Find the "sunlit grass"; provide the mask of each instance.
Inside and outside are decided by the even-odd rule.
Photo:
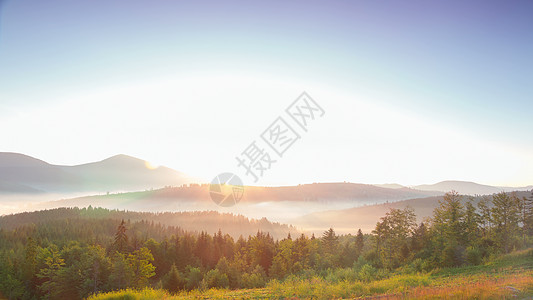
[[[142,290],[135,290],[129,289],[113,292],[104,293],[96,295],[89,297],[89,299],[94,299],[94,300],[98,299],[115,300],[139,300],[144,299],[171,299],[177,297],[172,297],[164,290],[156,290],[147,288]]]

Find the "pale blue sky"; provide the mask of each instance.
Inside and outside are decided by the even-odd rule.
[[[493,184],[533,184],[533,140],[530,133],[533,128],[533,1],[280,1],[92,1],[88,2],[3,0],[0,15],[0,124],[10,129],[2,131],[2,151],[22,152],[59,164],[73,164],[96,160],[118,153],[136,155],[197,176],[208,177],[232,167],[234,156],[243,149],[304,89],[317,96],[328,113],[297,149],[264,179],[263,184],[290,184],[313,181],[395,182],[412,184],[451,179],[461,179]],[[369,122],[359,125],[350,112],[360,112],[365,106]],[[327,156],[322,165],[307,168],[301,165],[318,155]],[[205,137],[216,130],[232,134],[231,138]],[[439,146],[457,136],[456,147]],[[368,164],[358,161],[358,152]],[[389,120],[380,119],[390,111]],[[133,142],[135,137],[146,142]]]

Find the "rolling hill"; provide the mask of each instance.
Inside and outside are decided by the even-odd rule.
[[[297,215],[302,215],[311,212],[335,208],[345,208],[438,195],[443,193],[430,191],[419,191],[407,188],[397,189],[382,188],[371,185],[348,183],[317,183],[294,186],[278,187],[262,187],[246,186],[243,198],[240,203],[230,210],[255,218],[280,216],[279,211],[284,211],[284,215],[292,215],[292,211]],[[191,184],[178,187],[168,187],[160,189],[137,192],[115,193],[58,200],[34,205],[35,210],[62,207],[86,207],[90,205],[114,209],[124,209],[140,211],[153,211],[216,210],[220,208],[212,202],[209,195],[209,184]],[[282,219],[275,219],[279,221],[285,221]]]
[[[228,213],[219,213],[214,211],[190,212],[167,212],[161,213],[139,212],[112,210],[91,207],[85,208],[75,208],[61,208],[31,212],[27,212],[9,215],[0,216],[0,229],[5,230],[13,230],[24,227],[38,225],[42,226],[48,223],[63,221],[70,222],[81,219],[112,220],[126,220],[129,222],[142,222],[178,227],[186,231],[193,233],[199,233],[202,231],[212,234],[216,233],[219,229],[237,239],[242,235],[246,237],[257,233],[258,231],[270,233],[274,238],[279,239],[286,237],[290,231],[294,236],[299,232],[293,227],[289,225],[271,222],[265,218],[259,219],[250,219],[240,215],[236,215]],[[113,230],[117,227],[114,224]]]
[[[461,194],[468,195],[484,195],[502,192],[519,191],[531,190],[533,186],[519,187],[505,187],[484,185],[473,182],[461,181],[443,181],[435,184],[418,185],[413,187],[415,189],[425,191],[438,191],[445,192],[449,191],[454,190]]]

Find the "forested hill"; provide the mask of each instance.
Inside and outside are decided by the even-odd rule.
[[[259,220],[247,218],[241,215],[236,215],[211,211],[181,212],[173,212],[155,213],[112,210],[101,208],[93,208],[89,206],[88,208],[61,208],[8,215],[0,217],[0,229],[7,230],[13,230],[22,226],[33,225],[44,225],[51,222],[55,222],[65,220],[71,221],[83,219],[94,220],[117,220],[119,221],[123,219],[132,223],[143,221],[151,223],[160,224],[164,226],[173,226],[185,231],[198,233],[202,231],[212,234],[221,230],[224,234],[228,234],[237,239],[241,235],[245,237],[256,234],[258,231],[267,232],[275,239],[286,237],[289,232],[296,234],[297,230],[293,227],[285,224],[271,222],[264,218]]]

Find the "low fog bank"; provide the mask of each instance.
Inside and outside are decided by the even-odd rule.
[[[168,198],[144,198],[146,191],[136,193],[120,193],[92,196],[81,194],[49,194],[36,196],[32,195],[18,195],[14,196],[4,195],[0,196],[0,215],[13,214],[28,211],[35,211],[63,207],[98,207],[130,211],[149,212],[174,212],[197,211],[216,211],[222,213],[229,213],[255,219],[266,218],[272,222],[288,223],[292,220],[312,213],[330,210],[338,210],[356,207],[360,207],[382,203],[387,201],[341,201],[337,200],[305,201],[268,201],[256,202],[243,200],[235,205],[230,207],[219,206],[209,199],[196,200]]]

